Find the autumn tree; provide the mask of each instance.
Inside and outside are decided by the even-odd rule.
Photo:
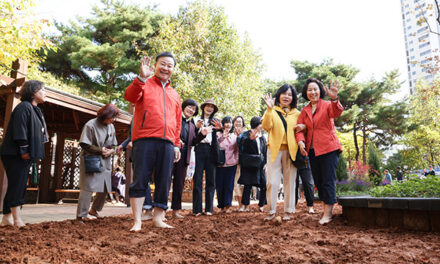
[[[36,51],[43,47],[47,48],[51,48],[51,43],[41,35],[42,29],[49,25],[48,20],[40,19],[36,18],[34,7],[35,7],[35,0],[5,0],[0,2],[0,73],[4,74],[10,71],[9,67],[11,67],[12,62],[19,58],[28,62],[30,66],[30,72],[36,71],[36,64],[41,60],[41,56],[36,55]]]
[[[433,86],[419,84],[415,93],[411,98],[410,103],[410,113],[409,121],[418,128],[404,135],[402,142],[405,146],[403,153],[403,156],[408,159],[413,159],[419,168],[434,164],[439,164],[440,160],[439,156],[440,150],[440,80],[435,80]]]
[[[181,95],[182,99],[191,98],[201,102],[209,98],[214,99],[217,103],[221,114],[235,115],[241,114],[248,120],[254,115],[259,114],[263,92],[263,84],[261,78],[262,71],[261,56],[254,50],[248,37],[240,35],[234,27],[229,24],[223,8],[203,1],[196,1],[181,8],[176,16],[169,17],[161,23],[158,35],[149,42],[153,48],[153,53],[165,50],[170,51],[176,55],[177,65],[172,80],[173,84]]]

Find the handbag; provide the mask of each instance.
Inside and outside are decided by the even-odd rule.
[[[89,156],[84,156],[85,170],[86,174],[87,173],[101,172],[101,160],[100,156],[94,155],[87,155]]]
[[[226,162],[225,151],[223,148],[222,150],[220,146],[218,146],[217,153],[217,166],[223,166],[225,163]]]
[[[297,169],[301,169],[309,167],[308,166],[308,157],[301,154],[301,152],[298,147],[295,161],[292,161],[294,165]],[[282,121],[287,135],[287,124],[283,116],[280,112],[276,111],[279,116],[281,120]]]
[[[244,168],[260,168],[263,160],[260,154],[242,154],[241,161],[241,166]]]

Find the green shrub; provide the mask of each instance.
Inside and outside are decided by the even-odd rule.
[[[339,182],[340,181],[348,179],[347,166],[347,162],[343,155],[341,154],[338,161],[336,172],[336,178]]]
[[[369,191],[369,194],[374,197],[422,197],[426,198],[431,197],[440,197],[440,177],[432,176],[431,175],[423,179],[415,178],[411,178],[404,182],[398,182],[394,181],[393,184],[388,185],[384,186],[379,186],[374,188]]]

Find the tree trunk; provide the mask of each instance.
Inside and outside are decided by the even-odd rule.
[[[359,157],[359,148],[357,140],[357,128],[355,123],[353,126],[353,134],[355,149],[356,153],[355,151],[355,160],[358,161]]]
[[[362,148],[362,156],[363,164],[366,164],[366,150],[367,136],[365,127],[363,127],[362,130],[362,139],[363,143]]]

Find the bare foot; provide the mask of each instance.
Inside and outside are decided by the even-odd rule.
[[[14,221],[13,218],[12,213],[8,213],[10,214],[3,215],[2,222],[1,221],[1,226],[12,226],[14,225]]]
[[[184,218],[184,216],[183,216],[178,212],[180,211],[175,211],[174,213],[174,217],[179,218]]]
[[[153,219],[153,226],[161,228],[175,228],[167,224],[161,220],[159,220]]]
[[[142,221],[151,220],[153,218],[153,214],[152,210],[146,210],[146,212],[142,214],[142,218],[141,219]]]
[[[137,232],[141,230],[142,222],[140,221],[135,221],[133,226],[130,230],[130,232]]]

